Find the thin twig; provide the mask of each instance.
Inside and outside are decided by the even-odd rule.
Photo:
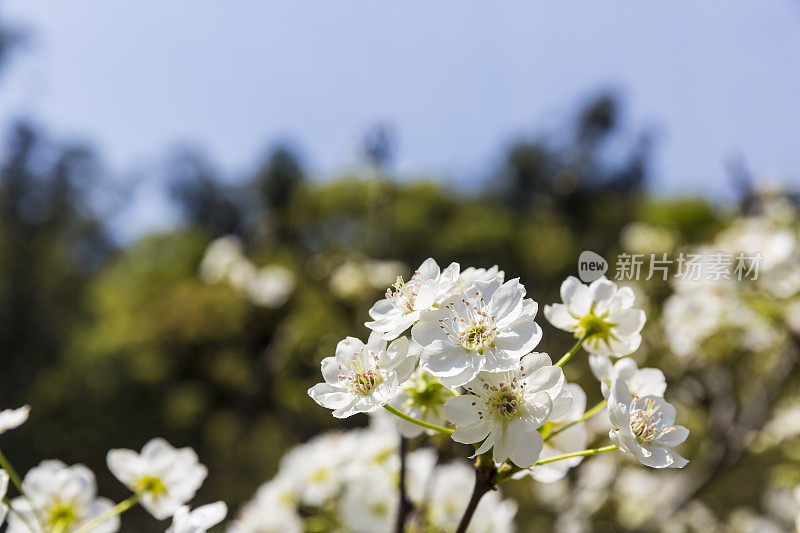
[[[688,490],[682,491],[681,497],[670,505],[664,507],[662,513],[653,518],[654,523],[673,515],[709,488],[719,475],[736,465],[744,455],[748,435],[762,428],[769,418],[775,403],[780,396],[790,378],[797,370],[797,364],[800,359],[800,337],[792,335],[791,344],[766,377],[760,381],[756,391],[747,399],[739,403],[744,406],[728,426],[728,431],[720,429],[717,433],[722,435],[711,455],[710,465],[695,477]],[[730,397],[714,398],[711,408],[729,409],[732,401]]]

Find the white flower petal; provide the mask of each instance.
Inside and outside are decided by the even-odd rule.
[[[485,423],[482,423],[471,426],[458,426],[455,431],[451,436],[454,441],[466,444],[473,444],[483,441],[488,435],[492,428],[491,424]]]
[[[445,417],[452,422],[459,426],[468,425],[475,422],[478,418],[477,413],[479,409],[478,403],[483,403],[481,399],[471,394],[463,394],[465,395],[456,396],[447,401],[444,406]]]
[[[528,431],[524,424],[521,420],[517,419],[509,423],[507,434],[513,440],[514,446],[512,451],[509,456],[510,460],[516,465],[522,468],[526,468],[531,466],[538,460],[543,448],[543,436],[537,431]]]
[[[336,355],[337,363],[341,366],[343,370],[347,371],[351,370],[353,359],[357,357],[361,360],[361,354],[364,350],[365,347],[362,341],[353,337],[347,337],[338,343],[336,349]]]
[[[433,258],[428,258],[420,265],[416,272],[417,272],[421,280],[426,280],[435,279],[439,277],[440,273],[440,268],[437,263]]]
[[[523,301],[526,292],[524,286],[520,283],[518,277],[506,282],[497,289],[491,297],[489,305],[495,318],[497,324],[501,327],[516,320],[519,315],[522,311]]]
[[[617,325],[614,329],[618,335],[630,335],[640,332],[644,325],[646,320],[646,315],[644,311],[640,309],[631,308],[627,308],[608,318]]]
[[[559,329],[566,331],[572,331],[578,324],[579,320],[570,314],[566,305],[559,303],[544,306],[544,313],[547,320],[554,326]]]
[[[420,363],[423,368],[429,373],[437,377],[455,376],[461,374],[471,364],[467,353],[463,348],[437,340],[427,346],[423,352]]]
[[[673,430],[659,437],[656,441],[660,445],[668,447],[672,447],[680,445],[688,438],[689,430],[683,426],[677,425],[673,426]]]
[[[567,307],[569,312],[576,316],[583,316],[590,312],[591,301],[588,287],[575,277],[569,276],[562,284],[560,292],[562,300]]]
[[[523,315],[522,317],[508,327],[508,330],[504,332],[495,339],[495,346],[512,357],[519,358],[533,350],[539,343],[542,337],[542,331],[537,323]]]
[[[589,356],[589,362],[590,368],[595,378],[602,382],[603,381],[612,379],[612,370],[613,366],[609,358],[605,355],[591,354]]]
[[[594,314],[599,315],[605,313],[609,306],[617,291],[617,285],[613,282],[604,277],[602,277],[590,283],[589,288],[590,297],[594,305]]]

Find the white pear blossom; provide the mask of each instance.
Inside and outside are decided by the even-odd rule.
[[[563,303],[556,303],[545,307],[544,312],[548,321],[556,327],[563,330],[573,332],[576,338],[587,337],[583,345],[586,350],[594,354],[618,357],[628,355],[635,351],[641,343],[640,332],[645,322],[645,314],[643,310],[632,307],[635,299],[633,292],[629,287],[618,288],[616,284],[603,276],[587,286],[571,275],[562,283],[560,291]]]
[[[402,385],[395,396],[390,402],[392,406],[416,419],[439,426],[445,425],[446,421],[443,406],[454,395],[452,391],[443,385],[440,380],[423,371],[419,366],[408,381]],[[398,417],[394,417],[400,433],[407,438],[414,438],[425,432],[432,435],[434,430],[429,430]]]
[[[468,289],[477,281],[489,282],[496,279],[503,283],[506,274],[495,265],[489,269],[483,268],[468,267],[461,272],[454,286],[450,292],[450,296],[464,293]]]
[[[645,368],[639,369],[635,361],[627,356],[613,363],[608,357],[591,353],[589,360],[591,371],[601,384],[601,391],[605,399],[609,398],[611,383],[618,379],[625,380],[632,395],[642,397],[650,395],[663,397],[667,385],[664,374],[660,369],[652,368]]]
[[[30,411],[30,405],[26,405],[16,409],[6,409],[0,412],[0,434],[4,433],[9,430],[17,428],[27,421]]]
[[[423,262],[408,281],[398,276],[396,283],[386,291],[385,298],[379,301],[370,309],[369,314],[373,321],[364,323],[368,328],[381,334],[383,339],[392,340],[396,338],[420,319],[421,315],[438,304],[446,297],[457,281],[460,270],[459,263],[452,263],[442,272],[434,259],[430,258]]]
[[[538,306],[532,299],[525,299],[525,288],[517,278],[501,284],[499,277],[488,282],[476,281],[464,294],[450,297],[442,303],[438,309],[426,313],[412,329],[412,339],[424,348],[420,363],[426,371],[442,380],[445,385],[451,387],[462,386],[475,378],[479,372],[504,372],[516,367],[521,357],[535,348],[541,338],[541,329],[534,320]]]
[[[546,442],[539,458],[543,459],[586,449],[589,437],[586,427],[582,422],[561,431]],[[523,473],[531,472],[532,477],[536,480],[543,483],[552,483],[563,478],[571,468],[578,466],[583,459],[581,456],[535,466],[532,470],[522,470]],[[586,393],[576,384],[566,384],[565,388],[569,391],[573,399],[571,407],[566,414],[547,423],[547,428],[550,432],[558,430],[561,426],[579,420],[584,414],[586,407]]]
[[[683,468],[689,461],[672,449],[685,441],[689,433],[688,429],[682,426],[674,425],[676,413],[674,406],[657,396],[636,397],[631,395],[626,382],[622,379],[616,379],[611,386],[611,393],[608,399],[608,413],[612,426],[609,436],[614,444],[624,451],[632,454],[641,463],[652,468]]]
[[[115,477],[133,491],[142,495],[141,505],[156,518],[162,520],[172,516],[180,506],[191,500],[209,473],[207,468],[199,463],[197,455],[194,450],[188,447],[177,449],[161,438],[155,438],[145,444],[140,454],[128,449],[115,449],[108,452],[107,463],[110,470]]]
[[[186,505],[179,507],[173,516],[173,521],[171,526],[165,533],[207,533],[208,529],[218,524],[223,520],[227,514],[227,505],[223,502],[219,501],[214,503],[205,505],[192,510]]]
[[[17,497],[11,502],[14,512],[9,517],[8,533],[30,533],[29,525],[35,529],[34,533],[48,533],[52,531],[74,532],[87,522],[112,508],[113,504],[109,499],[97,497],[95,476],[86,466],[79,464],[68,466],[59,460],[45,460],[25,474],[22,486],[27,497]],[[118,531],[120,527],[119,517],[114,517],[92,529],[92,533],[112,533]],[[42,522],[46,530],[42,532]]]
[[[309,396],[322,406],[333,410],[333,416],[337,418],[345,418],[361,412],[372,412],[387,404],[393,397],[401,383],[405,382],[411,375],[417,362],[418,348],[404,336],[388,344],[374,331],[370,336],[366,345],[358,339],[349,336],[338,343],[335,356],[323,359],[321,366],[324,382],[316,385],[308,390]]]
[[[554,366],[546,353],[531,353],[523,358],[515,370],[503,373],[480,372],[476,380],[466,385],[467,393],[453,398],[445,404],[445,415],[458,426],[452,436],[455,441],[470,444],[482,442],[475,454],[482,454],[493,448],[494,461],[500,463],[509,458],[516,465],[523,468],[529,467],[537,461],[543,448],[543,439],[537,429],[549,420],[563,416],[570,408],[572,397],[568,389],[564,387],[564,376],[561,368]]]

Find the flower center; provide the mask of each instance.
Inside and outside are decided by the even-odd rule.
[[[347,386],[352,392],[363,395],[367,395],[383,382],[385,378],[383,372],[376,367],[365,367],[357,353],[351,361],[351,366],[352,370],[346,375],[339,375],[340,379],[344,380]],[[377,357],[373,357],[377,364]]]
[[[675,431],[674,427],[666,426],[663,422],[663,416],[658,405],[653,400],[647,399],[643,402],[637,397],[635,397],[631,406],[630,427],[631,431],[640,443],[648,443],[668,433]]]
[[[311,476],[311,482],[322,483],[328,480],[330,476],[330,472],[326,469],[320,468],[314,471]]]
[[[152,475],[145,475],[138,479],[135,485],[136,492],[143,492],[148,493],[155,497],[166,495],[168,491],[164,483],[159,477]]]
[[[509,382],[501,382],[497,385],[490,385],[484,382],[483,386],[485,393],[484,400],[490,412],[489,415],[496,420],[509,420],[520,415],[522,392],[515,379]]]
[[[55,530],[65,530],[71,525],[77,521],[78,517],[78,513],[75,504],[66,502],[58,501],[47,510],[47,523]]]
[[[408,409],[415,407],[419,408],[423,413],[431,409],[440,410],[442,405],[453,396],[452,391],[444,386],[438,379],[426,373],[421,373],[409,379],[409,382],[402,387],[408,398],[406,405]]]
[[[595,337],[606,338],[609,336],[611,328],[616,325],[605,320],[608,314],[608,312],[600,316],[595,315],[592,311],[579,320],[577,328],[577,332],[583,332],[578,334],[579,337],[584,334],[588,337],[597,336]]]
[[[416,297],[422,285],[419,279],[419,271],[417,271],[408,282],[405,282],[402,276],[398,276],[395,283],[386,291],[385,296],[396,308],[401,309],[405,314],[412,313]]]
[[[449,303],[444,306],[445,311],[449,311],[450,315],[439,319],[440,327],[452,342],[461,346],[470,351],[475,351],[482,355],[484,348],[493,346],[498,333],[493,316],[487,310],[482,296],[477,304],[471,303],[465,299],[461,298],[461,306],[457,306],[453,303]],[[475,295],[479,296],[477,290]]]

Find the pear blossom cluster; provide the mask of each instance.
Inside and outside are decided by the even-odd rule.
[[[608,440],[638,462],[670,463],[673,468],[692,458],[694,475],[639,467],[631,461],[620,461],[609,453],[583,460],[586,464],[548,485],[534,484],[535,504],[554,512],[553,529],[559,531],[592,531],[600,520],[612,520],[621,529],[636,531],[662,530],[689,531],[793,531],[800,526],[800,491],[796,474],[797,458],[795,453],[800,437],[800,405],[795,394],[797,386],[796,358],[800,326],[800,220],[796,198],[778,194],[769,198],[756,189],[745,214],[733,217],[727,212],[722,229],[703,242],[684,243],[688,236],[671,224],[634,223],[622,231],[621,244],[628,253],[680,253],[706,259],[722,254],[735,259],[737,255],[760,256],[758,276],[732,279],[704,277],[714,261],[701,265],[701,273],[691,279],[674,276],[667,288],[660,279],[631,281],[636,307],[647,311],[648,323],[640,333],[644,337],[639,349],[623,357],[588,356],[590,367],[612,412],[608,418],[598,415],[563,431],[545,443],[546,447],[581,426],[588,432],[588,443],[574,443],[572,449],[590,446],[613,431]],[[725,463],[724,476],[731,479],[747,479],[742,491],[716,503],[697,484],[707,479],[701,472],[715,464],[720,446],[744,448],[741,458]],[[697,451],[673,444],[685,437],[688,419],[663,400],[672,401],[673,395],[696,416],[708,416],[707,430]],[[754,404],[759,405],[758,427],[742,433],[720,433],[718,429],[740,426]],[[682,376],[679,390],[667,388],[667,365],[671,376]],[[565,463],[561,461],[534,467],[533,473]],[[770,464],[765,473],[752,468],[752,464]],[[769,399],[758,387],[769,382]],[[623,378],[628,389],[612,385]],[[711,397],[718,409],[707,409]],[[742,413],[730,412],[737,404]],[[786,368],[792,369],[788,375],[779,371]],[[591,401],[593,391],[585,389]]]
[[[156,438],[148,442],[140,453],[125,449],[111,450],[107,457],[108,467],[112,474],[132,491],[132,496],[116,504],[112,500],[98,495],[96,478],[93,472],[83,464],[68,465],[57,459],[44,460],[29,470],[21,480],[6,456],[0,453],[0,498],[4,503],[0,508],[0,525],[7,519],[7,532],[12,533],[114,533],[121,530],[122,522],[120,515],[138,503],[157,520],[171,520],[171,524],[164,526],[167,533],[204,533],[224,520],[228,508],[222,501],[193,508],[188,505],[207,476],[208,471],[191,448],[175,448],[163,439]],[[18,409],[8,409],[0,412],[0,434],[20,426],[29,419],[30,406],[24,406]],[[11,500],[8,495],[10,479],[18,495]]]
[[[292,449],[284,457],[276,476],[261,486],[252,500],[244,506],[229,528],[229,533],[301,533],[305,531],[345,531],[357,533],[389,533],[394,531],[397,515],[399,457],[397,450],[400,438],[388,416],[378,412],[371,419],[369,427],[342,432],[324,433]],[[427,524],[427,531],[454,531],[460,518],[460,513],[469,500],[473,481],[472,468],[465,460],[456,460],[439,464],[433,448],[423,447],[410,452],[406,458],[405,471],[407,494],[414,506],[415,514],[408,522]],[[480,517],[471,524],[472,533],[513,533],[517,506],[512,500],[506,499],[497,491],[483,499],[479,506]]]
[[[603,277],[587,285],[570,276],[560,287],[562,301],[544,307],[545,319],[574,338],[575,345],[558,359],[538,349],[544,333],[537,320],[539,306],[518,278],[508,279],[499,267],[463,269],[455,262],[442,269],[434,259],[426,259],[410,277],[394,276],[383,297],[370,308],[366,335],[341,339],[332,355],[321,360],[322,381],[308,390],[309,396],[339,419],[368,413],[369,427],[323,434],[287,452],[275,477],[260,487],[251,501],[225,526],[230,533],[330,531],[374,533],[400,531],[513,532],[517,504],[503,497],[497,487],[510,480],[528,478],[543,483],[557,483],[588,457],[616,450],[627,455],[629,460],[656,469],[684,467],[688,461],[676,449],[687,439],[689,431],[677,423],[677,409],[663,398],[668,387],[662,370],[638,367],[633,355],[641,344],[646,312],[636,306],[634,292]],[[162,438],[153,438],[139,450],[110,449],[106,462],[110,472],[131,494],[118,503],[99,495],[95,474],[84,465],[46,459],[20,477],[0,452],[0,517],[10,533],[112,533],[122,530],[124,512],[139,505],[170,533],[203,533],[223,523],[229,511],[223,501],[190,505],[210,473],[191,447],[177,448]],[[201,275],[210,283],[226,281],[252,297],[254,278],[237,240],[227,237],[212,243],[201,266]],[[563,367],[582,358],[599,385],[593,394],[568,381]],[[30,407],[0,411],[0,435],[21,426],[30,416]],[[606,426],[607,441],[598,443],[587,426],[594,417]],[[277,305],[280,298],[264,297],[264,305]],[[600,400],[590,407],[591,395]]]
[[[649,468],[681,468],[689,462],[674,449],[688,438],[688,429],[676,424],[676,408],[665,400],[666,382],[663,372],[655,368],[640,368],[632,357],[641,344],[646,312],[636,306],[634,291],[602,277],[587,285],[571,276],[561,284],[561,302],[545,305],[544,316],[553,326],[571,334],[576,342],[572,349],[555,361],[547,353],[536,351],[544,334],[537,320],[539,306],[518,278],[508,279],[499,267],[463,269],[455,262],[442,269],[434,259],[428,259],[407,279],[400,275],[369,312],[367,341],[348,336],[338,344],[334,355],[323,359],[321,366],[324,381],[308,389],[309,396],[320,405],[332,410],[335,418],[345,418],[360,413],[393,413],[398,433],[406,438],[444,434],[454,441],[472,447],[477,481],[482,478],[490,489],[509,479],[530,477],[541,482],[556,482],[588,456],[617,449]],[[592,373],[599,382],[600,403],[587,410],[587,394],[575,383],[568,383],[562,368],[583,349]],[[584,424],[596,414],[609,428],[607,445],[589,449],[590,435]],[[477,524],[481,515],[461,504],[463,524]],[[330,476],[341,481],[352,466],[330,465]],[[377,490],[366,490],[362,499],[376,498]],[[275,498],[275,489],[265,489],[261,492]],[[374,503],[395,510],[396,503]]]

